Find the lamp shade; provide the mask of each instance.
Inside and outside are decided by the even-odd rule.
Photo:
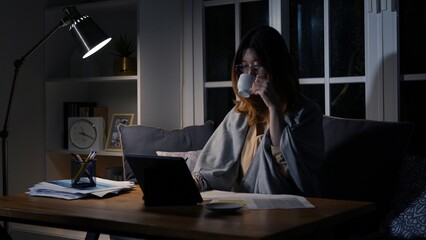
[[[63,10],[68,16],[71,20],[70,31],[79,44],[81,49],[84,53],[83,58],[87,58],[107,44],[111,39],[88,15],[82,16],[75,7],[68,7]]]

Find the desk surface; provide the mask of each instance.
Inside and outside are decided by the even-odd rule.
[[[372,213],[375,208],[373,203],[365,202],[309,198],[308,199],[316,208],[296,209],[253,210],[244,208],[234,214],[219,214],[206,209],[202,205],[194,206],[164,207],[145,207],[142,198],[142,191],[137,187],[130,192],[104,199],[93,199],[65,200],[41,197],[33,197],[23,194],[0,197],[0,219],[13,222],[110,234],[134,236],[155,236],[191,239],[280,239],[284,237],[289,239],[321,229],[339,224]]]

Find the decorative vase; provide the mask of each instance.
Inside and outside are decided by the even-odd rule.
[[[114,74],[117,75],[136,75],[137,73],[137,61],[135,57],[119,57],[121,58],[116,58],[114,62]]]

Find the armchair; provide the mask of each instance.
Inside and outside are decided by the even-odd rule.
[[[410,140],[414,127],[413,123],[401,122],[384,122],[368,120],[350,119],[327,116],[323,116],[323,121],[325,152],[325,160],[321,170],[320,179],[320,184],[322,197],[340,199],[372,201],[376,203],[377,214],[368,220],[371,221],[372,228],[376,230],[387,214],[390,210],[393,197],[398,183],[398,174],[402,165]]]

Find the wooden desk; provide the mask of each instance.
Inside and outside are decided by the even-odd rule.
[[[170,238],[203,239],[293,239],[321,229],[330,228],[350,220],[373,213],[375,208],[373,203],[366,202],[335,200],[315,198],[307,198],[316,208],[305,209],[251,210],[244,208],[234,214],[221,214],[212,212],[202,206],[154,207],[145,207],[142,200],[142,193],[137,186],[134,191],[105,199],[62,200],[53,198],[31,197],[24,194],[2,197],[0,199],[0,219],[5,221],[100,233],[131,236],[149,236]]]

